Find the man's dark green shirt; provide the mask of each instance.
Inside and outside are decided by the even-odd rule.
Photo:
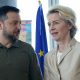
[[[24,42],[18,40],[18,41],[9,48],[7,48],[0,44],[0,80],[42,80],[42,79],[38,63],[37,62],[36,56],[32,47],[28,44]]]

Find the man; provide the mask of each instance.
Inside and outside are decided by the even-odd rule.
[[[11,6],[4,6],[0,8],[0,80],[42,80],[42,79],[39,67],[36,56],[32,47],[28,44],[19,40],[18,39],[21,27],[20,24],[21,26],[21,22],[19,14],[19,9],[16,8]]]

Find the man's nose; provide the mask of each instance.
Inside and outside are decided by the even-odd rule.
[[[17,25],[17,29],[21,30],[21,24],[19,22]]]

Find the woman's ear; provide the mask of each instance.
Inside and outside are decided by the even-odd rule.
[[[69,25],[69,30],[74,26],[70,25]]]
[[[73,26],[69,21],[68,24],[68,29],[70,30]]]

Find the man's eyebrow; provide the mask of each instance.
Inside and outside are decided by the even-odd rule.
[[[15,20],[12,22],[19,22],[21,25],[21,21]]]

